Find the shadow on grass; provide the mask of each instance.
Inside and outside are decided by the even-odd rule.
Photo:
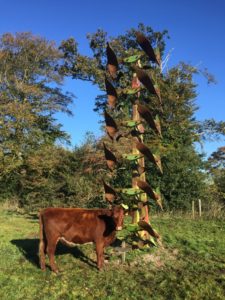
[[[11,240],[11,243],[17,247],[23,254],[26,259],[34,265],[38,267],[39,269],[39,257],[38,253],[39,247],[39,239],[14,239],[16,240]],[[77,247],[70,248],[65,246],[60,243],[58,243],[56,251],[55,256],[67,254],[72,254],[75,258],[79,259],[87,264],[92,267],[96,268],[96,263],[85,255],[81,250]]]
[[[36,213],[30,213],[26,215],[27,220],[28,219],[35,220],[39,220],[39,215]]]

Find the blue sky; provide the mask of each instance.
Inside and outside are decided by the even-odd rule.
[[[0,0],[0,34],[7,32],[13,32],[29,31],[57,42],[72,36],[79,42],[79,50],[84,54],[90,54],[86,34],[95,32],[98,28],[102,28],[111,36],[123,33],[131,27],[136,27],[139,22],[149,25],[156,31],[167,29],[171,38],[167,43],[167,50],[174,49],[168,65],[169,68],[182,60],[202,68],[207,67],[216,78],[218,83],[214,85],[207,85],[207,81],[200,77],[196,78],[198,95],[196,104],[200,107],[195,117],[199,120],[213,118],[219,121],[225,119],[225,1],[221,0],[172,0],[168,1],[164,0],[159,1],[145,0],[140,1],[126,0],[103,1],[99,0],[63,0],[41,0],[37,1],[27,0]],[[71,136],[73,145],[79,144],[83,139],[86,131],[93,131],[97,136],[101,135],[98,122],[100,118],[93,110],[95,97],[98,93],[98,88],[85,82],[66,80],[65,88],[77,95],[73,107],[74,117],[70,118],[61,115],[57,115],[64,128]],[[216,149],[219,145],[225,144],[224,140],[219,143],[206,143],[204,149],[208,154]],[[88,115],[88,119],[84,118],[84,110]]]

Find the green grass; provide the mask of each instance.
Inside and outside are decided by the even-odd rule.
[[[153,218],[152,222],[157,231],[162,235],[164,248],[152,248],[144,251],[136,250],[128,253],[126,263],[122,264],[119,257],[112,257],[101,272],[97,271],[95,264],[95,253],[92,246],[86,245],[75,248],[58,247],[56,258],[57,263],[62,272],[58,275],[54,275],[48,268],[46,272],[41,271],[38,266],[38,222],[35,217],[15,214],[4,210],[0,210],[0,251],[1,255],[0,264],[0,299],[4,300],[19,299],[105,299],[111,300],[140,299],[166,299],[170,300],[177,299],[216,299],[214,300],[225,299],[225,225],[223,221],[193,220],[186,218]],[[125,231],[119,234],[124,235]],[[109,247],[108,252],[112,251]]]

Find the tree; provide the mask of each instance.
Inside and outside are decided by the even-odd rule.
[[[152,167],[147,165],[149,181],[156,186],[160,184],[164,199],[165,206],[169,208],[186,208],[190,207],[192,199],[196,197],[201,197],[205,185],[203,169],[202,158],[195,150],[194,143],[201,142],[206,128],[208,133],[223,133],[225,126],[224,122],[219,123],[206,121],[202,123],[196,121],[194,115],[197,109],[195,101],[196,97],[196,85],[193,78],[196,74],[202,73],[202,71],[188,64],[181,62],[176,66],[168,70],[163,68],[164,72],[152,74],[154,78],[158,82],[162,100],[162,111],[157,104],[157,99],[152,97],[148,104],[154,117],[158,114],[160,116],[163,135],[163,139],[160,143],[151,132],[145,136],[146,143],[154,147],[158,145],[161,153],[164,170],[163,176],[156,180],[156,174]],[[101,113],[105,110],[107,103],[107,96],[105,84],[105,67],[107,63],[106,48],[108,42],[118,58],[119,64],[124,58],[140,54],[140,48],[136,40],[135,31],[142,32],[148,39],[154,47],[157,46],[162,57],[165,51],[165,38],[168,36],[167,31],[159,32],[154,32],[150,27],[139,24],[138,28],[129,30],[124,35],[120,35],[116,37],[108,38],[106,32],[99,30],[93,34],[89,34],[88,37],[93,54],[92,57],[83,56],[77,52],[77,44],[71,40],[63,42],[63,50],[69,58],[67,65],[66,73],[72,75],[74,79],[80,79],[87,80],[98,85],[102,93],[96,99],[95,110]],[[129,119],[129,102],[132,101],[132,96],[128,95],[119,100],[117,111],[113,114],[119,119],[125,118]],[[119,72],[119,78],[114,87],[124,89],[129,86],[132,72],[126,70],[125,65],[121,64]],[[147,95],[143,94],[141,100],[144,104],[147,100]],[[147,61],[142,63],[144,70],[147,66]],[[123,176],[129,176],[127,172],[123,172]],[[122,178],[118,178],[118,183],[121,179]]]
[[[35,188],[30,190],[33,194],[28,195],[28,186],[24,182],[26,176],[24,176],[27,169],[32,169],[35,158],[39,158],[39,163],[36,164],[37,169],[41,167],[41,159],[47,163],[46,158],[48,151],[45,154],[43,149],[47,149],[52,147],[56,141],[69,141],[68,136],[61,128],[61,124],[57,122],[54,116],[55,112],[64,112],[71,115],[69,104],[72,103],[73,95],[69,93],[62,91],[61,87],[64,77],[59,70],[65,62],[63,54],[54,43],[43,38],[35,36],[30,33],[19,33],[15,34],[5,33],[0,38],[0,175],[1,197],[8,198],[14,195],[21,197],[19,201],[21,206],[27,203],[28,196],[32,198]],[[37,182],[32,184],[38,188],[38,182],[46,182],[46,187],[49,182],[44,176],[40,180],[40,173]],[[45,191],[42,196],[46,195]]]
[[[30,33],[18,33],[14,35],[7,33],[0,36],[0,141],[0,172],[1,176],[11,176],[11,171],[16,171],[18,167],[22,165],[25,157],[45,143],[53,143],[58,139],[67,139],[68,137],[66,133],[62,131],[61,125],[56,122],[54,115],[57,111],[72,114],[68,106],[72,101],[73,95],[69,93],[64,93],[60,86],[63,82],[63,75],[59,73],[59,68],[64,62],[62,53],[53,42],[50,42],[41,37],[35,36]]]
[[[142,55],[142,69],[149,73],[158,84],[162,100],[162,107],[159,106],[157,97],[151,97],[143,90],[140,99],[141,103],[148,106],[154,118],[159,115],[164,139],[158,138],[151,129],[144,134],[145,144],[149,147],[158,149],[161,155],[164,172],[161,177],[150,162],[146,162],[147,180],[153,187],[160,186],[164,199],[163,206],[170,209],[177,208],[188,209],[193,198],[203,198],[207,186],[202,158],[195,150],[194,144],[214,135],[225,133],[225,122],[216,122],[212,120],[197,122],[194,116],[196,109],[196,86],[193,77],[202,71],[190,65],[182,62],[170,69],[162,67],[163,73],[158,69],[151,72],[148,66],[147,57],[143,56],[135,34],[138,30],[146,36],[154,48],[157,46],[162,58],[165,51],[167,31],[155,32],[150,27],[139,24],[138,28],[132,28],[123,35],[109,38],[103,30],[87,35],[93,54],[90,58],[79,53],[76,42],[73,38],[63,41],[58,49],[53,43],[29,33],[5,34],[0,39],[0,180],[1,194],[20,194],[22,206],[31,203],[35,207],[55,202],[70,205],[93,206],[104,205],[99,192],[102,180],[106,175],[107,166],[104,160],[104,143],[107,139],[106,135],[99,141],[88,140],[80,147],[71,152],[56,146],[55,141],[66,140],[68,136],[54,118],[54,114],[60,111],[70,114],[69,105],[72,101],[73,95],[61,91],[64,76],[69,76],[96,84],[101,92],[96,98],[95,111],[101,114],[107,106],[108,99],[105,75],[107,60],[106,48],[108,41],[119,60],[118,80],[113,83],[115,88],[121,96],[116,109],[110,113],[118,120],[119,133],[127,134],[130,129],[123,121],[129,119],[133,97],[129,88],[133,72],[132,68],[128,68],[123,62],[127,57]],[[108,178],[117,188],[130,184],[130,173],[132,166],[125,168],[120,164],[123,159],[121,153],[128,153],[131,145],[125,137],[117,148],[116,143],[110,143],[110,148],[118,159],[119,168],[116,173],[110,172]],[[40,197],[40,188],[43,192],[43,203]],[[45,202],[44,197],[49,198],[49,202]],[[211,77],[207,75],[211,82]],[[38,162],[42,159],[43,163]]]
[[[209,158],[208,160],[209,166],[209,168],[208,168],[213,180],[213,182],[217,191],[219,200],[220,201],[224,204],[225,204],[225,148],[224,146],[219,148],[218,147],[217,151],[213,152]]]

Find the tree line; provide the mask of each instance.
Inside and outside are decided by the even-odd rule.
[[[91,133],[87,134],[82,145],[73,149],[64,146],[71,141],[69,135],[62,130],[62,126],[54,116],[58,111],[71,115],[70,105],[74,99],[74,95],[62,89],[65,77],[87,81],[98,86],[99,94],[96,98],[94,110],[101,114],[105,110],[107,99],[105,88],[106,45],[108,41],[119,57],[136,54],[138,47],[135,36],[136,30],[144,33],[153,44],[159,47],[161,56],[165,55],[168,31],[156,32],[150,27],[139,23],[138,28],[128,30],[125,34],[110,38],[102,29],[87,35],[92,52],[92,56],[86,56],[79,52],[77,41],[73,38],[62,41],[60,45],[29,33],[3,34],[0,39],[0,202],[12,202],[17,206],[32,210],[47,206],[69,206],[98,207],[108,205],[103,198],[102,178],[108,173],[104,158],[103,143],[107,138],[104,132],[98,141]],[[190,209],[191,201],[199,198],[210,207],[213,202],[225,204],[225,150],[222,146],[206,161],[203,155],[196,151],[195,145],[215,136],[225,137],[225,122],[212,120],[199,121],[195,119],[197,88],[194,78],[196,74],[201,75],[203,71],[181,61],[177,66],[170,68],[165,67],[162,73],[163,79],[160,88],[163,99],[161,121],[163,137],[160,147],[164,172],[162,176],[158,176],[157,171],[150,164],[146,166],[148,181],[162,190],[164,209]],[[114,176],[109,175],[115,186],[128,185],[130,181],[129,165],[127,168],[119,168]],[[127,99],[119,104],[119,114],[128,115],[126,102],[129,98],[129,94]],[[121,74],[120,82],[126,86],[129,74],[125,75]],[[145,138],[146,143],[155,143],[150,132]],[[154,115],[159,114],[152,98],[151,106]],[[213,78],[209,73],[205,72],[208,81],[212,82]],[[125,150],[128,146],[126,140],[120,145]],[[116,146],[112,143],[112,148]]]

